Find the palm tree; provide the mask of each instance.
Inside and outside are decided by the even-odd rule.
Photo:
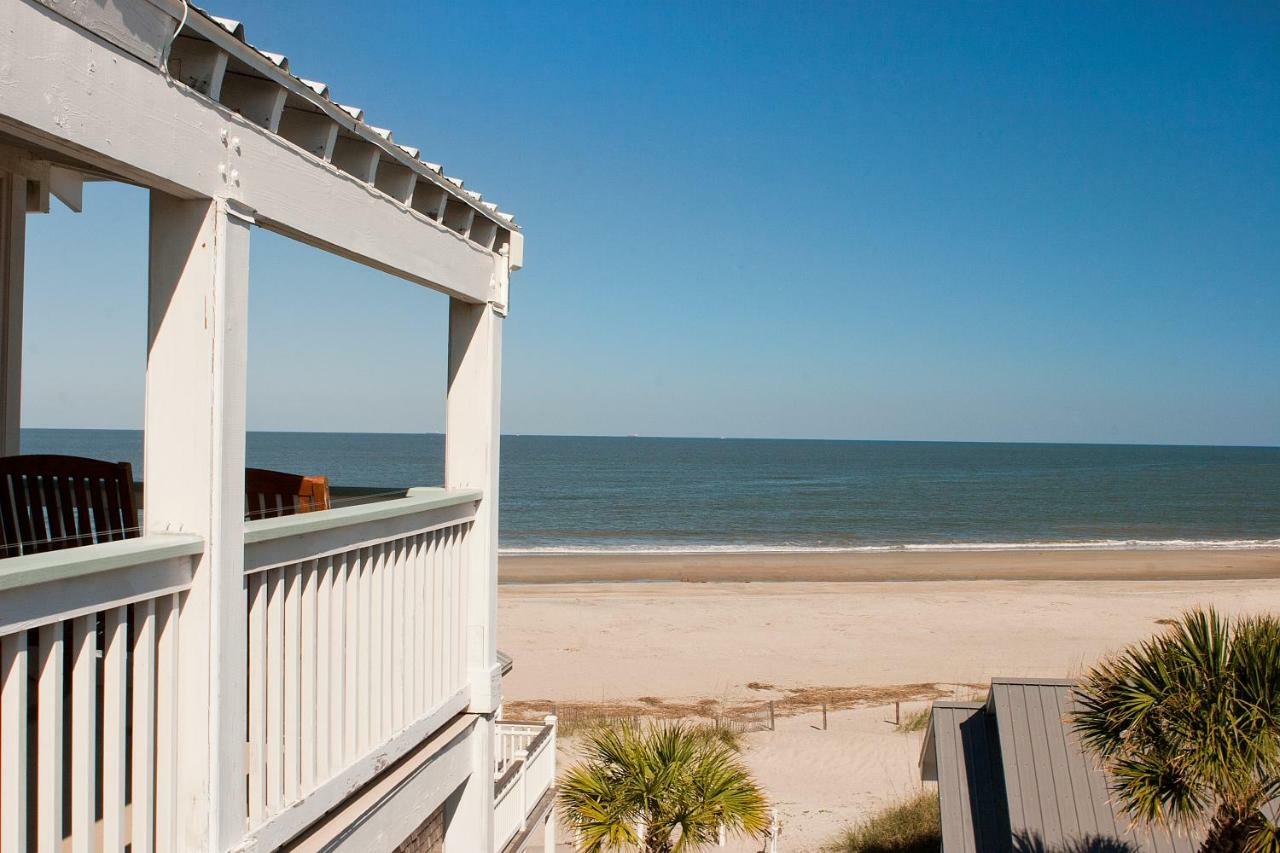
[[[717,842],[721,828],[730,834],[763,838],[768,832],[770,817],[766,798],[732,747],[704,727],[691,727],[682,723],[654,723],[644,726],[628,722],[614,728],[598,727],[586,735],[583,761],[567,770],[560,780],[559,807],[581,846],[590,853],[618,850],[641,851],[645,853],[686,853]]]
[[[1207,832],[1201,851],[1280,851],[1280,830],[1263,807],[1280,794],[1280,620],[1269,616],[1226,620],[1212,610],[1187,612],[1164,633],[1136,645],[1090,671],[1079,689],[1073,723],[1085,747],[1097,756],[1112,778],[1113,796],[1129,815],[1141,822],[1157,823]]]

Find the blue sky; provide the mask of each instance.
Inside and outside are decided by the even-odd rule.
[[[516,276],[506,340],[504,427],[508,432],[920,439],[1280,444],[1280,12],[1273,4],[531,3],[408,4],[211,0],[211,12],[244,20],[256,46],[288,54],[296,74],[329,82],[336,96],[516,214],[527,233],[527,268]],[[249,426],[264,429],[438,431],[442,422],[444,298],[265,233],[254,234]],[[141,422],[145,321],[145,196],[133,188],[93,187],[83,216],[59,212],[30,221],[24,419],[29,425],[135,427]]]

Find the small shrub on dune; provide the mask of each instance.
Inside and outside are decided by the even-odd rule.
[[[925,730],[931,718],[931,708],[927,707],[910,713],[903,717],[896,729],[900,732],[905,733],[920,732]]]
[[[939,805],[936,792],[922,791],[910,798],[890,806],[853,827],[847,829],[829,850],[833,853],[938,853],[941,849],[941,831]]]
[[[586,853],[637,851],[644,853],[671,853],[709,849],[717,844],[722,827],[727,835],[762,840],[769,830],[771,815],[766,798],[746,767],[716,727],[694,727],[678,722],[652,722],[646,725],[625,723],[617,727],[592,728],[581,747],[583,759],[560,776],[558,802],[563,820],[577,838],[578,848]]]

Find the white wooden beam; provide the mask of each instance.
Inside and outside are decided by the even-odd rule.
[[[315,113],[300,109],[291,109],[286,101],[278,132],[283,137],[309,153],[325,161],[331,161],[340,126],[333,120],[321,113]]]
[[[489,301],[497,257],[457,235],[379,194],[284,139],[185,88],[161,83],[156,71],[27,2],[7,2],[5,25],[0,28],[0,56],[5,56],[5,96],[0,102],[0,128],[29,142],[75,158],[95,169],[181,197],[233,196],[254,210],[259,224],[318,247],[471,302]]]
[[[40,176],[28,175],[26,181],[26,212],[46,214],[50,212],[50,200],[48,172],[46,168]]]
[[[468,236],[471,240],[484,248],[493,250],[498,229],[496,223],[484,218],[473,218]]]
[[[223,77],[219,99],[220,103],[257,125],[273,133],[278,129],[288,91],[273,81],[238,73],[226,72]]]
[[[228,61],[228,54],[210,42],[192,38],[179,36],[174,42],[170,50],[169,61],[169,72],[176,79],[216,101],[220,99],[223,83]]]
[[[459,234],[464,236],[468,235],[474,218],[475,210],[453,197],[448,198],[442,222],[445,226]]]
[[[333,152],[332,161],[335,166],[363,182],[371,184],[375,183],[381,152],[378,147],[363,140],[339,134]]]
[[[518,231],[511,231],[509,234],[508,257],[509,269],[513,272],[523,268],[524,250],[524,236],[522,232]]]
[[[182,200],[153,191],[150,216],[150,288],[144,448],[145,522],[148,533],[176,532],[201,534],[207,542],[180,613],[179,720],[184,752],[175,785],[179,849],[226,850],[243,835],[247,818],[244,790],[247,603],[243,583],[244,524],[245,406],[249,241],[250,222],[244,209],[229,200]]]
[[[161,46],[174,30],[176,23],[170,16],[148,15],[138,15],[121,3],[95,2],[91,3],[69,2],[65,0],[35,0],[58,14],[65,16],[80,26],[109,42],[120,45],[136,56],[155,65],[160,62]]]
[[[378,164],[375,185],[378,189],[400,202],[407,205],[411,205],[417,180],[416,173],[404,166],[394,161],[384,159]]]
[[[49,167],[49,192],[71,210],[78,213],[83,210],[83,187],[84,179],[81,173],[54,165]]]
[[[442,221],[448,196],[447,192],[442,188],[425,181],[418,181],[415,187],[411,205],[414,210],[435,221]]]
[[[27,200],[26,177],[10,172],[0,172],[0,456],[20,454],[22,343],[25,251],[25,224]]]

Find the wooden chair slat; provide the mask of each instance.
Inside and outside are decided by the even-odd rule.
[[[128,498],[121,493],[127,491],[131,496],[133,487],[131,467],[127,462],[121,462],[124,469],[125,478],[103,479],[102,484],[105,495],[107,511],[109,515],[108,526],[112,540],[128,538],[129,529],[137,525],[136,517],[127,520],[124,516],[124,501]]]
[[[68,475],[71,481],[75,495],[77,516],[78,537],[76,541],[78,545],[85,545],[94,543],[93,529],[91,522],[91,505],[89,495],[89,484],[85,478]]]
[[[79,544],[79,533],[76,523],[74,492],[71,479],[65,475],[56,477],[57,486],[56,495],[60,526],[60,536],[64,540]]]
[[[102,485],[102,479],[97,476],[91,476],[88,480],[88,500],[93,511],[93,538],[98,542],[110,542],[113,537],[111,527],[111,517],[110,512],[106,506],[106,492]]]
[[[39,495],[32,496],[30,488],[30,477],[23,475],[15,479],[15,494],[19,496],[21,502],[17,508],[18,528],[20,540],[23,544],[24,550],[30,550],[37,552],[47,549],[39,547],[36,531],[32,523],[32,508],[33,500],[38,508]]]
[[[56,536],[47,508],[46,490],[44,486],[44,478],[27,476],[27,490],[30,497],[28,510],[31,520],[34,540],[41,545],[41,550],[53,550]]]
[[[20,552],[20,537],[17,526],[16,507],[17,502],[14,498],[13,477],[7,474],[0,474],[0,530],[3,534],[4,544],[1,553],[3,557],[17,556]]]

